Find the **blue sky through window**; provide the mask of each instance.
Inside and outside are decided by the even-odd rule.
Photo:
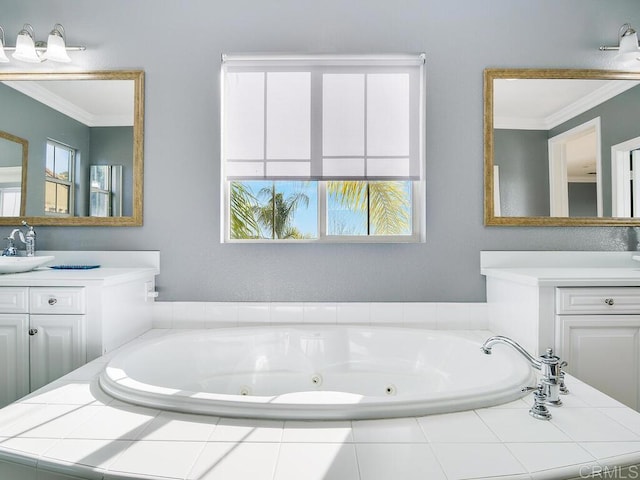
[[[319,235],[318,220],[318,181],[245,181],[241,183],[250,189],[251,193],[257,202],[258,206],[267,206],[271,200],[271,190],[275,184],[276,193],[282,194],[285,201],[302,192],[308,199],[308,206],[300,202],[292,214],[290,220],[290,226],[294,228],[300,233],[302,238],[318,239]],[[368,233],[368,212],[344,205],[331,194],[327,194],[327,235],[361,236],[370,234],[376,235],[376,225],[372,224]],[[403,182],[404,195],[407,199],[405,211],[410,219],[411,191],[411,182]],[[272,234],[269,225],[261,225],[261,238],[271,238]],[[396,234],[405,235],[411,235],[411,226],[409,223],[406,232],[396,232]]]

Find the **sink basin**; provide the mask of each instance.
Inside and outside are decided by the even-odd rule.
[[[15,273],[27,272],[54,260],[55,256],[36,256],[32,257],[12,256],[0,256],[0,274]]]

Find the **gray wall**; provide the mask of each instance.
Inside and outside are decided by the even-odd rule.
[[[597,216],[597,188],[596,183],[588,183],[568,182],[568,189],[569,217],[589,216],[593,217]]]
[[[483,301],[486,287],[479,271],[479,250],[524,249],[557,250],[627,250],[630,232],[624,228],[524,228],[483,226],[483,127],[482,70],[488,67],[623,68],[613,61],[613,54],[598,51],[599,44],[616,44],[619,26],[626,21],[640,27],[639,0],[460,0],[453,2],[442,0],[233,0],[82,0],[3,0],[1,21],[11,45],[24,22],[33,23],[38,39],[43,39],[56,21],[65,26],[70,44],[86,44],[87,52],[72,54],[72,65],[32,65],[14,62],[0,66],[1,71],[91,70],[140,68],[146,71],[144,227],[136,228],[78,227],[39,227],[39,247],[49,249],[160,249],[162,269],[158,282],[161,300],[231,301]],[[427,236],[425,244],[397,245],[220,245],[219,64],[222,52],[303,52],[358,53],[425,52],[427,56]]]
[[[0,137],[0,167],[13,167],[22,165],[23,148],[22,144],[2,137]]]
[[[499,166],[501,216],[549,216],[550,211],[548,150],[548,132],[541,130],[527,130],[495,129],[494,134],[494,164]]]

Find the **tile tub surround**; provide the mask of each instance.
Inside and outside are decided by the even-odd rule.
[[[154,328],[214,328],[259,325],[277,325],[297,323],[356,324],[394,326],[446,330],[488,330],[487,303],[447,303],[425,302],[404,303],[400,302],[323,303],[307,302],[239,302],[154,302]]]
[[[573,378],[566,379],[572,394],[563,397],[564,406],[552,409],[553,417],[548,423],[529,417],[530,397],[500,406],[448,414],[394,419],[326,422],[249,420],[183,414],[134,406],[113,400],[97,388],[96,376],[116,351],[101,357],[0,411],[0,478],[14,480],[219,479],[314,480],[329,479],[352,480],[388,480],[392,478],[441,479],[498,478],[538,479],[586,478],[589,474],[608,473],[608,478],[634,478],[640,471],[640,414]],[[482,341],[492,332],[475,330],[460,333]],[[168,334],[171,330],[155,329],[132,341]]]

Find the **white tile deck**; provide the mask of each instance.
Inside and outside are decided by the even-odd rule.
[[[301,480],[330,479],[349,480],[513,478],[531,479],[578,478],[585,473],[632,464],[640,466],[640,414],[573,378],[567,380],[571,392],[562,407],[552,409],[553,419],[546,423],[528,416],[529,398],[494,407],[455,413],[414,418],[326,422],[249,420],[185,414],[128,405],[111,399],[97,388],[94,377],[107,359],[102,358],[14,404],[0,410],[0,478],[16,480],[67,480],[75,476],[95,480],[121,480],[126,478],[208,480],[235,478],[248,478],[260,480]],[[307,312],[333,321],[337,307],[324,310],[307,305]],[[156,329],[143,336],[149,338],[168,333]],[[286,323],[290,312],[282,311],[281,318]]]

